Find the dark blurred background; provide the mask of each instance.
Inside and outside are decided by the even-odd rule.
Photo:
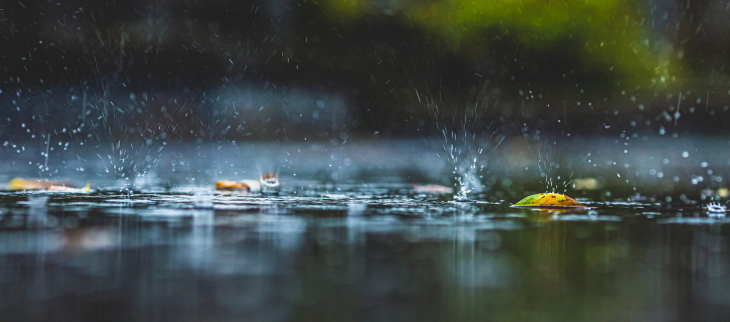
[[[729,124],[730,84],[729,69],[730,2],[717,0],[589,1],[334,0],[208,1],[180,0],[158,1],[91,1],[33,2],[20,0],[0,3],[0,140],[20,143],[50,134],[62,138],[101,141],[204,141],[269,139],[282,140],[410,137],[439,136],[446,127],[457,128],[467,116],[472,128],[515,134],[540,128],[583,135],[604,134],[609,127],[624,127],[653,134],[670,125],[679,133],[722,134]]]

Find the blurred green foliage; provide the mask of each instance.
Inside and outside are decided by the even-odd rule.
[[[38,6],[15,3],[0,11],[0,37],[6,41],[0,52],[3,91],[0,102],[16,108],[0,109],[0,136],[26,137],[22,123],[46,133],[84,124],[105,128],[109,138],[161,131],[174,123],[181,139],[241,139],[297,136],[328,139],[345,131],[370,137],[375,131],[384,137],[441,135],[441,126],[457,127],[467,110],[479,117],[478,129],[534,122],[539,126],[562,122],[570,131],[599,132],[618,118],[630,124],[650,126],[656,134],[663,122],[675,126],[679,115],[684,131],[725,133],[727,118],[693,114],[694,110],[710,112],[730,110],[730,68],[726,36],[730,30],[723,1],[637,0],[503,0],[481,1],[453,0],[338,0],[152,1],[101,3],[90,0],[73,0]],[[205,102],[191,108],[189,101]]]
[[[515,48],[512,57],[519,70],[511,73],[512,78],[521,74],[533,81],[549,81],[558,80],[572,74],[579,79],[627,81],[633,85],[647,85],[666,86],[680,66],[678,60],[672,58],[672,46],[653,36],[641,14],[641,8],[634,2],[618,0],[593,0],[577,1],[555,0],[504,0],[482,1],[462,0],[402,1],[398,13],[403,21],[446,43],[449,49],[466,59],[476,64],[490,55],[501,54],[506,43]],[[325,12],[343,24],[351,24],[372,14],[377,8],[371,1],[357,0],[324,0],[320,2]],[[563,70],[555,69],[561,66],[545,66],[546,62],[541,56],[564,59]]]

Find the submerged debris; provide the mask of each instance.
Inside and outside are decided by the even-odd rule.
[[[528,196],[513,205],[512,207],[520,207],[543,208],[560,208],[583,209],[590,208],[565,195],[553,193],[542,193]]]
[[[20,178],[15,178],[7,183],[7,189],[11,191],[43,190],[55,192],[69,192],[86,193],[92,191],[89,182],[83,188],[76,188],[70,187],[70,183],[63,181],[35,180],[31,180]]]

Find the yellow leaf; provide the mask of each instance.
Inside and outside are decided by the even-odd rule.
[[[588,207],[565,195],[553,193],[543,193],[541,194],[536,194],[526,197],[512,206],[515,207],[525,207],[548,208],[588,208]]]
[[[65,182],[58,181],[38,180],[29,180],[21,178],[15,178],[8,182],[7,186],[8,190],[14,191],[27,190],[43,190],[47,189],[52,186],[68,186],[69,184]]]
[[[215,183],[215,189],[221,191],[241,191],[246,192],[250,191],[250,186],[245,183],[238,182],[225,180],[220,180]]]

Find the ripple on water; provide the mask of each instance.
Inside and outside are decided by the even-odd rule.
[[[103,205],[103,203],[116,204],[154,204],[155,202],[156,201],[145,199],[138,199],[126,198],[124,199],[107,199],[102,202]]]
[[[726,224],[730,223],[730,218],[718,217],[676,217],[672,218],[669,218],[656,221],[661,224],[676,224],[699,225],[717,225]]]
[[[613,222],[622,221],[622,218],[618,216],[596,215],[555,215],[551,218],[555,221],[576,221],[599,222]]]
[[[142,218],[159,219],[177,219],[185,217],[191,217],[195,214],[193,210],[175,209],[154,208],[152,209],[144,209],[138,210],[134,213]]]

